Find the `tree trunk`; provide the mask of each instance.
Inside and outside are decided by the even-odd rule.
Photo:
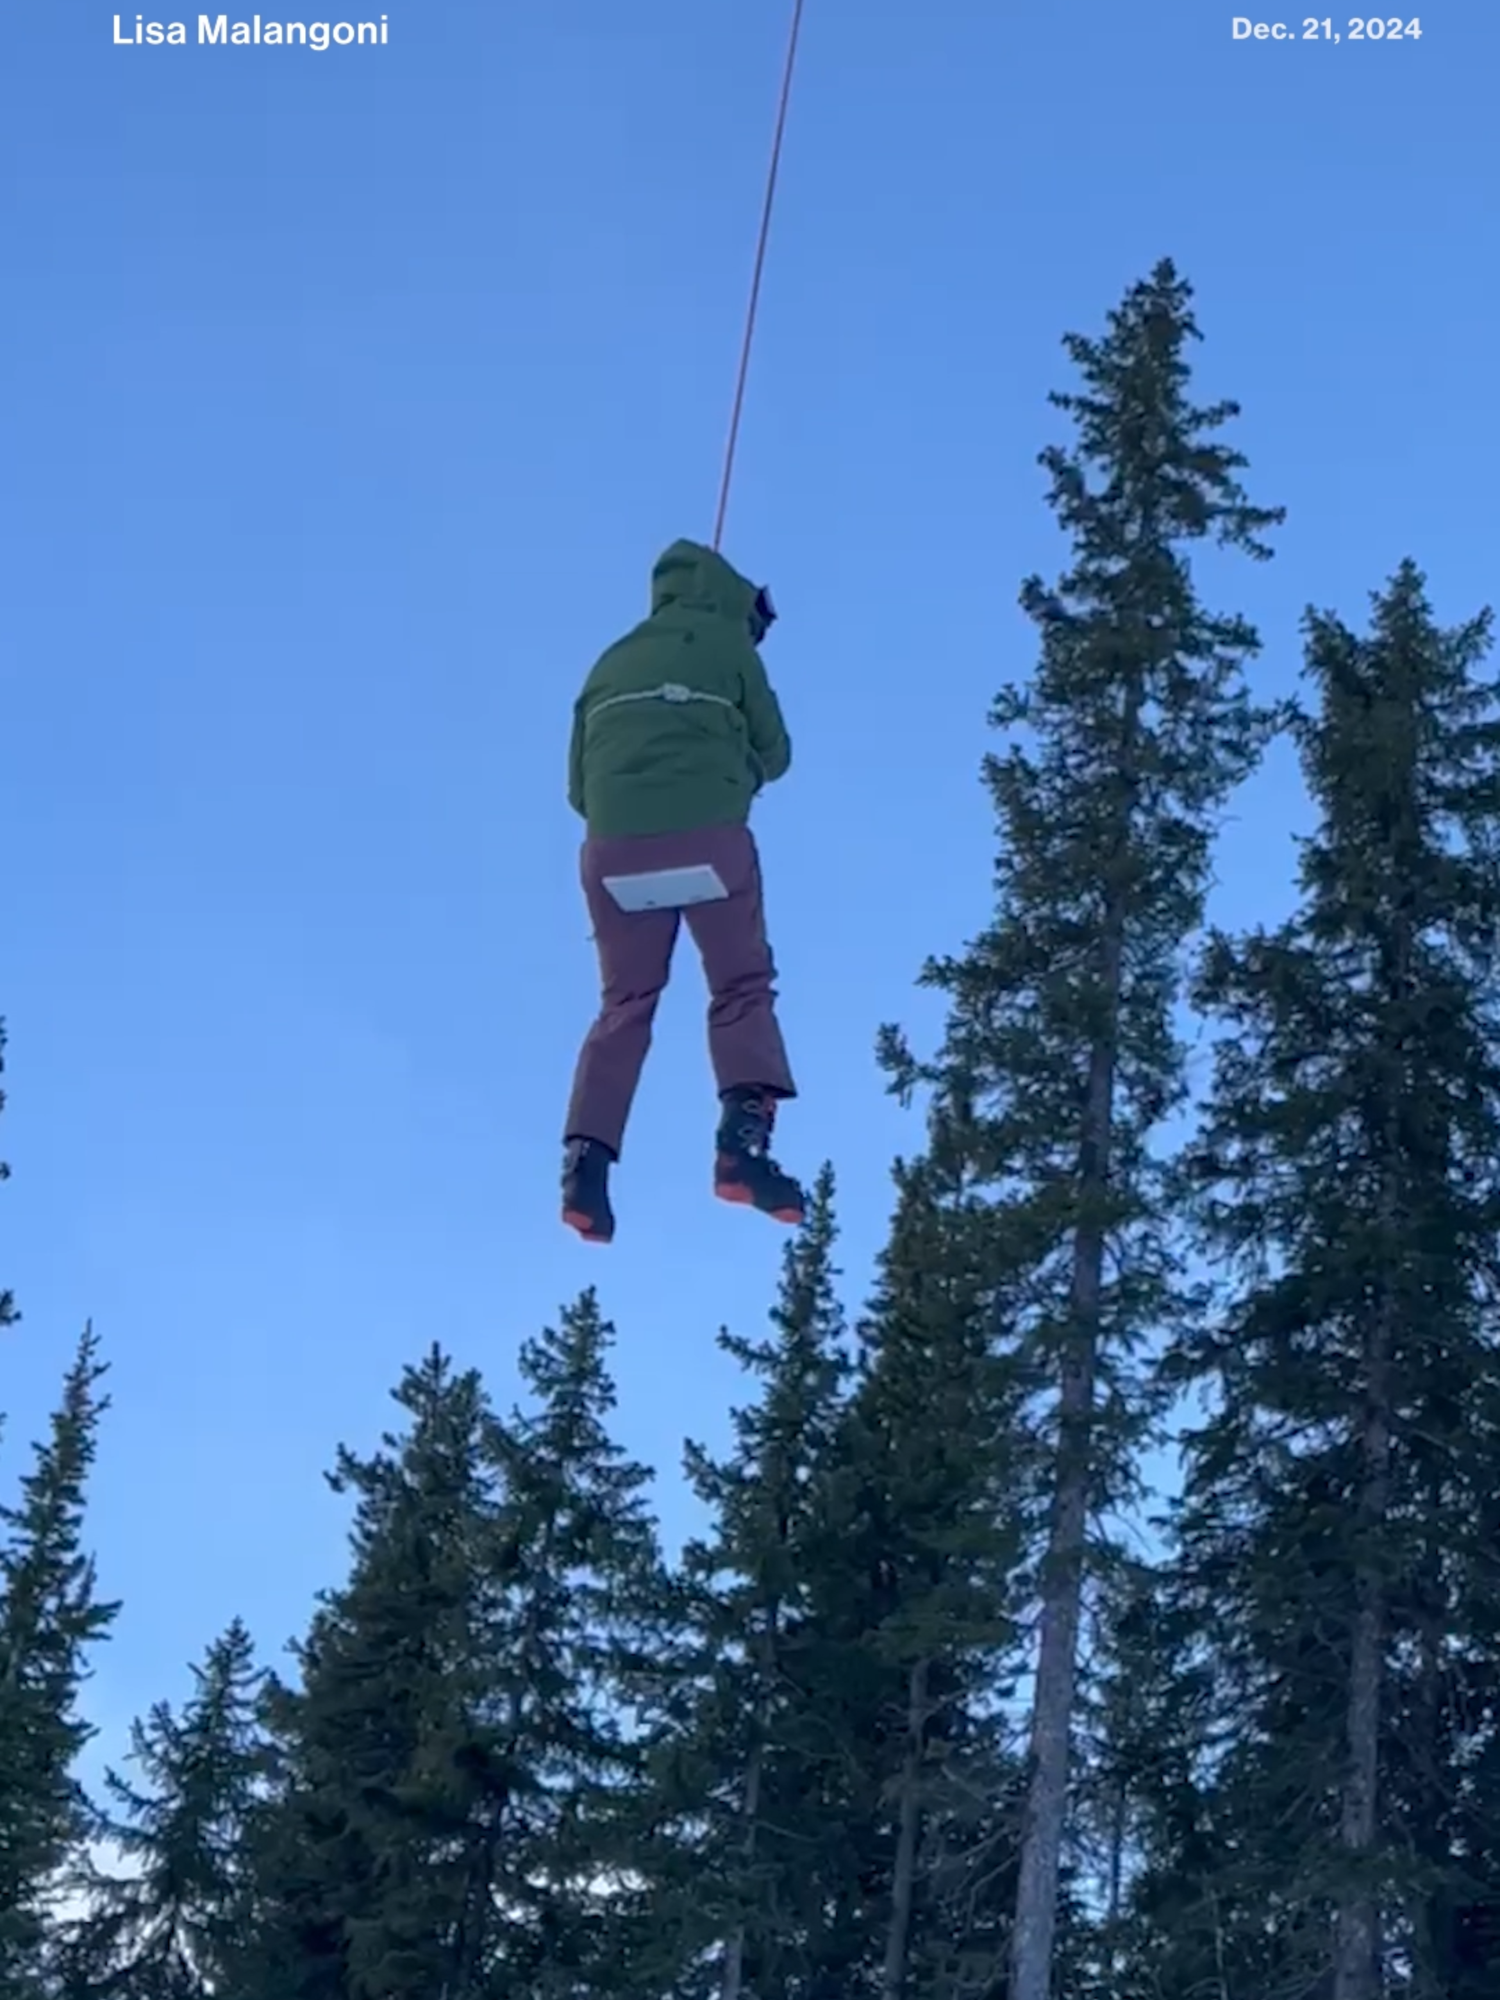
[[[1384,1640],[1384,1596],[1381,1570],[1374,1552],[1388,1506],[1390,1439],[1388,1367],[1390,1303],[1382,1300],[1372,1321],[1366,1352],[1366,1398],[1361,1437],[1362,1480],[1358,1510],[1360,1547],[1355,1578],[1356,1598],[1346,1722],[1348,1759],[1341,1803],[1340,1841],[1351,1875],[1340,1896],[1335,1937],[1333,2000],[1381,2000],[1379,1904],[1369,1870],[1378,1841],[1378,1785]]]
[[[1055,1498],[1042,1603],[1041,1633],[1031,1731],[1030,1761],[1011,1957],[1011,2000],[1049,2000],[1061,1851],[1067,1801],[1071,1728],[1075,1691],[1089,1473],[1085,1447],[1060,1474]],[[1076,1434],[1086,1437],[1087,1416],[1092,1404],[1094,1346],[1092,1336],[1076,1335],[1064,1374],[1064,1420],[1073,1419]]]
[[[753,1862],[759,1809],[763,1758],[763,1742],[757,1728],[757,1739],[752,1746],[747,1766],[743,1804],[744,1830],[743,1853],[747,1870]],[[745,1924],[741,1921],[732,1934],[727,1945],[721,1982],[721,2000],[741,2000],[746,1936]]]
[[[1105,1244],[1103,1212],[1110,1174],[1115,1058],[1112,1034],[1092,1049],[1077,1181],[1081,1217],[1074,1238],[1070,1294],[1070,1327],[1060,1384],[1058,1468],[1043,1578],[1038,1665],[1032,1715],[1029,1772],[1012,1943],[1010,2000],[1049,2000],[1056,1925],[1056,1906],[1066,1809],[1091,1476],[1091,1439]],[[1123,914],[1117,906],[1107,914],[1103,943],[1103,983],[1111,1031],[1118,1015],[1123,967]]]
[[[921,1819],[921,1780],[926,1720],[928,1665],[926,1659],[915,1662],[909,1672],[907,1725],[899,1807],[898,1836],[893,1873],[891,1909],[881,1981],[881,2000],[898,2000],[904,1985],[914,1894],[917,1850]]]
[[[1348,1873],[1338,1901],[1335,1926],[1332,2000],[1381,2000],[1380,1907],[1371,1871],[1379,1834],[1378,1798],[1385,1617],[1383,1574],[1377,1550],[1389,1507],[1391,1426],[1389,1374],[1395,1301],[1389,1271],[1385,1271],[1369,1318],[1364,1343],[1364,1397],[1359,1439],[1361,1482],[1357,1508],[1355,1601],[1346,1720],[1346,1768],[1341,1800],[1340,1841]],[[1386,1048],[1399,1080],[1388,1080],[1380,1212],[1382,1251],[1393,1255],[1402,1229],[1401,1170],[1404,1148],[1400,1099],[1408,1080],[1402,1036]],[[1411,998],[1411,926],[1399,924],[1389,981],[1400,1003]]]
[[[1445,1823],[1450,1806],[1444,1776],[1448,1763],[1442,1740],[1446,1632],[1443,1530],[1447,1497],[1440,1474],[1430,1471],[1425,1484],[1425,1550],[1421,1568],[1419,1664],[1412,1701],[1415,1768],[1423,1778],[1417,1822],[1418,1851],[1446,1856],[1450,1853]],[[1431,1887],[1411,1913],[1419,1941],[1416,1952],[1411,2000],[1442,2000],[1454,1983],[1452,1964],[1452,1884],[1442,1880]]]
[[[1106,1920],[1111,1936],[1116,1933],[1122,1917],[1125,1855],[1127,1837],[1129,1830],[1130,1799],[1127,1784],[1122,1776],[1116,1781],[1110,1819]]]
[[[758,1644],[760,1677],[742,1804],[744,1826],[743,1853],[746,1875],[754,1863],[767,1729],[767,1708],[778,1652],[780,1605],[775,1599],[765,1607],[765,1621]],[[746,1929],[743,1920],[735,1928],[727,1944],[720,1989],[720,2000],[742,2000]]]

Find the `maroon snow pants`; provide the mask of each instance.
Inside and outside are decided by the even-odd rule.
[[[711,1059],[719,1091],[755,1085],[785,1099],[796,1095],[775,1011],[775,966],[766,933],[759,857],[750,829],[741,823],[665,835],[586,839],[581,852],[581,875],[600,963],[602,1006],[579,1055],[564,1137],[597,1140],[619,1155],[629,1113],[651,1041],[654,1014],[668,980],[681,922],[685,919],[702,959],[709,990],[708,1033]],[[707,863],[717,871],[728,897],[675,910],[620,911],[602,878]]]

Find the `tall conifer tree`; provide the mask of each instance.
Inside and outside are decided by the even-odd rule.
[[[1039,1643],[1009,2000],[1046,2000],[1051,1986],[1091,1513],[1130,1485],[1132,1454],[1149,1408],[1134,1359],[1143,1340],[1172,1319],[1182,1300],[1153,1134],[1183,1096],[1183,1060],[1171,1027],[1184,944],[1201,920],[1215,813],[1255,763],[1273,720],[1250,702],[1243,676],[1258,639],[1243,617],[1208,612],[1193,588],[1186,550],[1206,540],[1260,559],[1279,512],[1252,505],[1238,481],[1245,460],[1215,437],[1237,408],[1191,401],[1188,346],[1197,337],[1189,286],[1164,262],[1113,311],[1103,338],[1068,337],[1082,389],[1051,399],[1076,425],[1074,445],[1044,452],[1054,511],[1073,544],[1073,563],[1051,591],[1033,577],[1020,600],[1041,634],[1041,661],[1029,686],[1001,694],[991,720],[1015,740],[985,764],[1001,835],[994,921],[961,956],[931,963],[923,981],[949,996],[949,1028],[936,1061],[916,1064],[891,1030],[883,1050],[898,1088],[926,1081],[970,1141],[973,1166],[994,1185],[996,1246],[1029,1296],[1019,1337],[1039,1376],[1052,1382],[1047,1521],[1039,1591]]]
[[[85,1545],[86,1486],[96,1456],[98,1424],[108,1405],[98,1386],[106,1373],[92,1329],[81,1340],[45,1441],[37,1446],[16,1503],[0,1507],[0,1992],[9,2000],[30,2000],[41,1994],[48,1918],[66,1870],[76,1865],[88,1825],[86,1803],[75,1773],[76,1761],[94,1733],[79,1711],[90,1650],[106,1637],[118,1607],[99,1598],[94,1562]]]
[[[473,1922],[467,1889],[500,1748],[482,1713],[489,1691],[495,1505],[487,1470],[487,1407],[477,1374],[459,1372],[434,1348],[394,1392],[408,1424],[367,1458],[341,1448],[331,1486],[356,1497],[350,1581],[326,1597],[299,1652],[300,1687],[272,1686],[268,1706],[280,1755],[280,1795],[259,1829],[258,2000],[391,2000],[453,1989],[457,1967],[468,1962]]]
[[[162,1702],[132,1728],[133,1778],[112,1770],[105,1774],[107,1805],[95,1830],[123,1865],[85,1877],[86,1915],[65,1929],[66,2000],[233,2000],[252,1972],[248,1951],[255,1905],[249,1833],[267,1767],[259,1718],[260,1674],[248,1631],[236,1620],[193,1669],[195,1692],[179,1714]]]
[[[648,1706],[664,1592],[654,1524],[642,1498],[649,1475],[625,1459],[606,1430],[613,1394],[605,1363],[612,1331],[588,1293],[519,1357],[533,1407],[500,1421],[473,1372],[460,1375],[436,1349],[397,1391],[410,1425],[369,1459],[341,1452],[336,1484],[357,1494],[351,1581],[327,1599],[301,1652],[301,1688],[276,1690],[272,1703],[285,1776],[260,1846],[264,1907],[257,2000],[482,2000],[522,1990],[543,1999],[610,1989],[623,1919],[616,1885],[645,1754],[635,1720]]]
[[[878,1920],[874,1988],[882,2000],[986,1990],[1003,1975],[1004,1891],[1013,1893],[1017,1764],[1009,1739],[1003,1702],[1018,1659],[1016,1573],[1024,1550],[1025,1461],[1031,1454],[1018,1375],[994,1339],[998,1302],[986,1250],[987,1230],[935,1124],[933,1151],[896,1169],[897,1206],[874,1297],[862,1325],[859,1375],[834,1460],[830,1514],[855,1602],[841,1608],[847,1654],[864,1689],[866,1775],[879,1801],[865,1880]]]
[[[1500,1488],[1500,960],[1500,700],[1478,671],[1489,641],[1487,616],[1448,632],[1435,625],[1420,573],[1408,562],[1378,598],[1367,637],[1325,613],[1307,616],[1307,671],[1318,700],[1294,725],[1320,824],[1302,851],[1302,909],[1279,931],[1212,940],[1197,997],[1225,1030],[1203,1133],[1190,1158],[1205,1246],[1222,1262],[1226,1289],[1217,1320],[1177,1349],[1176,1375],[1210,1389],[1214,1413],[1193,1438],[1173,1560],[1214,1661],[1220,1737],[1232,1746],[1214,1770],[1213,1806],[1227,1849],[1203,1879],[1243,1985],[1372,2000],[1397,1986],[1427,2000],[1479,1991],[1471,1940],[1496,1924],[1495,1794],[1479,1773],[1493,1741],[1483,1710],[1495,1693],[1497,1492]]]
[[[501,1865],[495,1879],[507,1917],[498,1964],[499,1992],[527,1991],[544,2000],[627,1993],[637,1981],[632,1955],[649,1909],[649,1889],[633,1868],[646,1776],[671,1678],[679,1635],[650,1498],[652,1474],[625,1454],[609,1428],[616,1397],[607,1362],[614,1333],[590,1289],[520,1356],[532,1406],[496,1428],[493,1446],[501,1496],[497,1707],[508,1765],[507,1791],[495,1827]]]
[[[795,1991],[823,1947],[830,1833],[848,1777],[848,1739],[828,1705],[830,1654],[814,1611],[830,1550],[822,1488],[850,1361],[836,1285],[833,1178],[825,1167],[816,1185],[806,1224],[788,1248],[768,1339],[722,1333],[719,1344],[740,1364],[756,1393],[733,1417],[733,1449],[722,1462],[690,1443],[686,1460],[689,1485],[708,1511],[708,1528],[684,1549],[681,1576],[687,1643],[676,1726],[658,1751],[658,1814],[677,1886],[679,1970],[690,1991],[707,1975],[725,2000]]]

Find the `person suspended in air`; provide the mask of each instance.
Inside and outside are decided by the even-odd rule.
[[[700,953],[709,989],[708,1040],[721,1105],[713,1180],[715,1195],[794,1225],[804,1219],[804,1191],[769,1154],[777,1105],[797,1095],[775,1010],[775,968],[766,930],[759,856],[748,822],[755,796],[789,770],[791,750],[783,715],[758,651],[776,615],[769,592],[750,583],[713,549],[681,539],[660,556],[652,575],[651,614],[597,660],[574,707],[569,760],[569,801],[586,824],[580,874],[599,959],[603,1003],[580,1051],[564,1133],[563,1220],[587,1241],[608,1243],[616,1227],[608,1193],[683,919]]]

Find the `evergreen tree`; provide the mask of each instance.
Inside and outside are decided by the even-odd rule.
[[[1359,638],[1329,614],[1307,616],[1307,668],[1320,700],[1294,724],[1321,825],[1303,851],[1301,911],[1277,932],[1211,940],[1197,997],[1225,1029],[1205,1124],[1190,1161],[1205,1245],[1225,1273],[1221,1311],[1174,1354],[1175,1379],[1209,1391],[1212,1414],[1193,1433],[1172,1558],[1201,1657],[1210,1659],[1217,1706],[1200,1751],[1200,1782],[1217,1832],[1213,1851],[1176,1855],[1145,1889],[1160,1899],[1164,1876],[1192,1884],[1170,1993],[1190,1993],[1192,1970],[1212,1953],[1230,1990],[1368,2000],[1397,1991],[1427,2000],[1477,1995],[1495,1973],[1478,1967],[1475,1938],[1498,1935],[1500,1823],[1493,1771],[1500,1508],[1500,1257],[1500,1019],[1495,980],[1500,918],[1500,719],[1495,688],[1476,676],[1488,644],[1487,616],[1449,632],[1435,626],[1418,570],[1406,563],[1376,602],[1370,635]]]
[[[958,1186],[928,1161],[898,1169],[898,1207],[878,1286],[851,1358],[834,1286],[832,1176],[823,1172],[805,1229],[789,1250],[769,1342],[723,1341],[760,1386],[755,1403],[735,1414],[735,1451],[721,1464],[690,1448],[689,1477],[710,1511],[711,1531],[684,1552],[684,1583],[697,1644],[690,1695],[664,1765],[658,1811],[671,1823],[685,1908],[675,1978],[651,1991],[765,2000],[843,2000],[900,1994],[946,2000],[989,1990],[1000,1957],[1015,1811],[1015,1763],[1007,1754],[998,1679],[1015,1638],[1008,1611],[1018,1535],[1008,1498],[1018,1444],[1011,1376],[992,1353],[993,1298],[982,1223]]]
[[[271,1684],[267,1708],[279,1751],[277,1796],[254,1834],[259,1886],[254,2000],[368,2000],[482,1993],[474,1959],[486,1948],[485,1913],[475,1907],[470,1878],[484,1863],[484,1822],[502,1756],[498,1732],[486,1720],[494,1662],[493,1549],[497,1512],[488,1466],[488,1411],[477,1374],[460,1374],[437,1348],[406,1373],[394,1396],[409,1424],[368,1459],[341,1448],[329,1485],[356,1498],[350,1582],[326,1596],[298,1653],[301,1687]]]
[[[1237,479],[1245,461],[1213,436],[1238,408],[1190,402],[1187,345],[1197,337],[1189,288],[1165,262],[1112,313],[1105,337],[1067,339],[1083,390],[1051,399],[1076,422],[1076,443],[1043,453],[1055,513],[1073,542],[1074,562],[1052,592],[1031,578],[1020,601],[1041,632],[1041,660],[1030,688],[1005,690],[993,707],[993,726],[1025,735],[985,766],[1001,832],[995,920],[961,957],[929,964],[923,982],[949,995],[948,1031],[936,1061],[918,1065],[891,1029],[882,1050],[898,1090],[925,1082],[969,1144],[972,1168],[994,1185],[994,1237],[1023,1307],[1014,1337],[1036,1378],[1054,1384],[1037,1665],[1009,2000],[1045,2000],[1051,1986],[1091,1515],[1130,1491],[1132,1456],[1152,1407],[1136,1358],[1141,1341],[1173,1320],[1183,1303],[1154,1131],[1183,1097],[1183,1059],[1171,1029],[1184,943],[1201,920],[1214,813],[1256,761],[1273,721],[1249,702],[1242,670],[1259,645],[1247,621],[1206,611],[1193,590],[1185,548],[1208,538],[1258,558],[1269,553],[1258,538],[1281,514],[1251,505]]]
[[[100,1816],[96,1831],[127,1866],[124,1873],[89,1872],[87,1914],[69,1930],[64,1955],[68,2000],[233,2000],[250,1970],[247,1951],[253,1909],[249,1833],[266,1769],[266,1750],[259,1723],[260,1673],[247,1629],[236,1620],[193,1668],[196,1691],[179,1716],[164,1702],[132,1728],[132,1753],[144,1787],[110,1770],[104,1780],[111,1810]]]
[[[118,1608],[98,1598],[94,1562],[83,1547],[86,1494],[100,1419],[108,1405],[98,1386],[105,1373],[92,1330],[84,1332],[45,1442],[36,1447],[16,1505],[0,1506],[0,1935],[0,1993],[7,2000],[30,2000],[41,1992],[46,1920],[66,1866],[75,1861],[86,1830],[85,1802],[73,1772],[77,1759],[94,1732],[77,1711],[90,1648],[106,1636]]]
[[[1200,1625],[1174,1594],[1171,1569],[1134,1561],[1119,1565],[1104,1596],[1095,1653],[1096,1682],[1089,1708],[1091,1757],[1081,1797],[1082,1836],[1092,1840],[1102,1860],[1103,1888],[1092,1929],[1091,1977],[1080,1990],[1107,1996],[1141,1993],[1172,2000],[1222,1993],[1223,1913],[1216,1900],[1229,1849],[1218,1833],[1215,1810],[1223,1803],[1213,1791],[1209,1771],[1215,1745],[1214,1676]],[[1248,1990],[1258,1995],[1274,1989],[1249,1976]]]
[[[498,1712],[510,1767],[503,1816],[495,1822],[504,1866],[494,1880],[506,1913],[496,1990],[551,2000],[630,1991],[635,1952],[652,1919],[649,1883],[636,1868],[647,1775],[671,1691],[679,1642],[677,1601],[668,1583],[648,1494],[652,1473],[626,1457],[608,1429],[616,1397],[606,1362],[614,1334],[591,1289],[519,1357],[533,1405],[493,1433],[503,1501]]]
[[[870,1980],[880,2000],[990,1992],[1001,1975],[1013,1866],[1018,1769],[1009,1744],[1006,1708],[1017,1651],[1015,1575],[1025,1539],[1017,1495],[1027,1487],[1024,1400],[1016,1370],[997,1353],[994,1324],[1005,1303],[996,1294],[987,1248],[987,1217],[974,1202],[937,1121],[932,1152],[918,1163],[896,1166],[897,1207],[874,1298],[861,1329],[859,1376],[833,1462],[831,1526],[843,1563],[824,1572],[845,1590],[827,1609],[828,1624],[845,1637],[842,1677],[861,1690],[861,1777],[877,1838],[868,1840],[862,1890],[879,1945]]]
[[[353,1573],[347,1587],[326,1600],[301,1651],[302,1688],[273,1690],[272,1709],[283,1758],[280,1795],[259,1843],[263,1906],[257,2000],[479,2000],[522,1991],[541,2000],[606,1988],[622,1917],[605,1889],[624,1848],[628,1797],[645,1752],[634,1737],[632,1699],[657,1669],[653,1621],[664,1599],[654,1525],[640,1495],[649,1475],[625,1461],[605,1429],[614,1394],[604,1365],[612,1332],[589,1293],[520,1357],[537,1407],[501,1423],[472,1373],[459,1376],[436,1349],[397,1391],[411,1426],[369,1460],[342,1451],[335,1486],[357,1494]]]
[[[734,1452],[722,1464],[691,1443],[685,1461],[690,1486],[709,1512],[709,1529],[684,1550],[681,1579],[687,1643],[674,1726],[656,1754],[655,1921],[660,1922],[668,1882],[679,1911],[672,1977],[689,1988],[713,1978],[725,2000],[750,1992],[765,2000],[805,1980],[826,1884],[830,1806],[844,1786],[844,1737],[827,1729],[826,1658],[812,1613],[820,1566],[830,1556],[820,1492],[849,1364],[843,1315],[835,1294],[833,1177],[826,1166],[817,1182],[806,1223],[787,1252],[769,1340],[722,1334],[719,1342],[759,1387],[755,1402],[733,1413]]]

